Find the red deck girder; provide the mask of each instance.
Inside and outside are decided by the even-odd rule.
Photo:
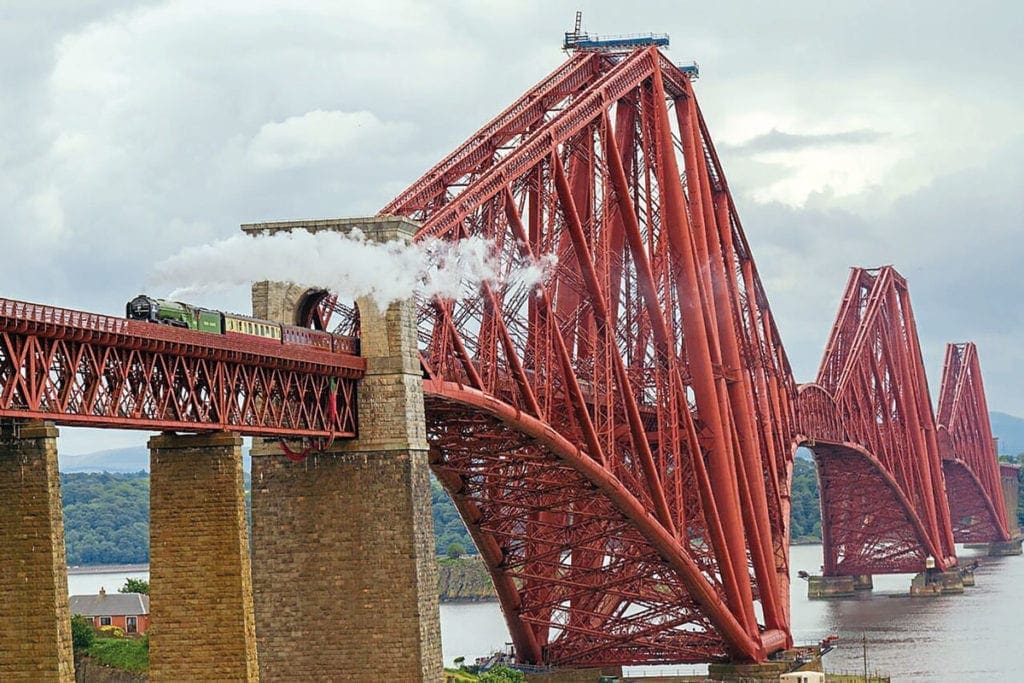
[[[845,573],[868,574],[924,570],[926,556],[934,556],[937,568],[945,570],[956,564],[952,527],[945,491],[937,432],[906,281],[889,265],[876,270],[853,269],[820,367],[817,384],[834,399],[844,441],[859,446],[866,457],[856,458],[836,452],[836,436],[803,432],[816,456],[823,488],[831,487],[831,492],[822,494],[822,529],[827,574]],[[876,538],[870,530],[884,514],[891,529],[901,529]],[[852,469],[848,478],[841,474],[841,467],[833,461],[839,458]],[[891,482],[891,486],[869,486],[871,480]],[[912,553],[909,543],[917,543]]]
[[[450,302],[422,302],[420,329],[434,470],[454,497],[490,569],[520,659],[566,665],[758,660],[789,643],[788,527],[795,389],[765,294],[688,77],[652,48],[625,55],[577,54],[382,210],[423,221],[417,239],[487,237],[507,272],[553,251],[559,258],[553,277],[540,287],[486,285]]]
[[[366,364],[359,356],[253,338],[222,336],[60,308],[0,299],[0,417],[47,420],[64,425],[195,432],[230,430],[247,435],[310,437],[355,436],[355,384]]]
[[[991,429],[977,349],[973,343],[947,345],[937,413],[940,435],[940,446],[946,478],[947,492],[954,528],[954,537],[957,542],[986,542],[1010,540],[1010,526],[1002,489],[997,450]]]

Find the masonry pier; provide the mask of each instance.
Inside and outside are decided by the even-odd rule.
[[[149,440],[151,469],[150,510],[150,587],[151,607],[150,648],[150,677],[151,681],[258,680],[250,562],[241,465],[241,438],[235,433],[155,436]]]
[[[910,597],[926,597],[964,593],[964,585],[973,585],[973,573],[955,567],[946,571],[941,571],[929,569],[916,575],[912,580],[910,590]],[[970,576],[966,583],[964,579],[965,573]]]
[[[823,672],[820,647],[811,646],[795,648],[778,653],[771,661],[755,664],[711,663],[708,668],[708,680],[717,681],[731,683],[778,682],[781,675],[793,672]]]
[[[964,547],[984,550],[989,557],[1016,556],[1022,554],[1022,538],[1019,536],[1015,538],[1004,542],[999,541],[983,544],[969,544]]]
[[[823,576],[811,575],[807,578],[808,582],[808,599],[814,599],[852,597],[859,591],[873,590],[873,580],[870,574],[860,575]]]
[[[40,422],[3,421],[0,425],[0,534],[5,544],[0,559],[0,637],[0,681],[72,682],[74,677],[66,562],[57,458],[57,429],[51,424]]]
[[[416,307],[411,300],[397,302],[382,312],[372,300],[359,300],[361,352],[368,365],[358,390],[359,439],[332,445],[326,452],[313,452],[301,463],[285,458],[276,442],[255,441],[253,449],[253,530],[254,593],[261,681],[292,681],[297,670],[311,680],[443,680],[439,617],[421,371],[416,342]],[[242,226],[248,232],[300,229],[347,231],[356,226],[372,240],[411,239],[418,225],[401,217],[368,219]],[[254,316],[293,323],[300,290],[282,283],[257,283],[253,289]]]

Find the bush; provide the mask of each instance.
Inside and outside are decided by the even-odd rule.
[[[125,631],[119,627],[112,625],[108,625],[106,626],[100,626],[99,631],[101,637],[115,639],[125,639]]]
[[[87,618],[78,614],[74,614],[71,619],[71,629],[73,645],[73,650],[85,650],[89,648],[96,639],[96,632],[91,621]]]
[[[465,547],[461,543],[453,542],[448,545],[446,552],[447,557],[451,559],[457,559],[464,555],[466,551]]]
[[[480,683],[525,683],[525,675],[521,672],[503,665],[492,668],[480,675],[478,679]]]

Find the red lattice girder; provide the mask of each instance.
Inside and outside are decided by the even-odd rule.
[[[947,345],[937,416],[940,432],[940,443],[946,475],[948,500],[954,525],[954,537],[957,542],[1009,541],[1010,536],[1008,516],[1002,491],[997,451],[991,429],[977,349],[973,343]]]
[[[822,531],[824,551],[824,572],[826,576],[916,572],[923,570],[928,552],[920,541],[926,532],[912,506],[912,502],[878,460],[862,448],[850,443],[834,445],[818,441],[812,449],[818,469],[822,516]]]
[[[846,441],[858,444],[872,457],[863,461],[881,470],[874,476],[894,481],[901,496],[910,502],[911,527],[918,532],[920,564],[912,569],[924,570],[924,556],[934,556],[937,568],[944,569],[956,564],[951,522],[944,487],[938,441],[917,334],[906,282],[891,266],[875,270],[853,269],[818,375],[817,384],[834,397]],[[858,573],[882,573],[894,571],[890,550],[872,549],[870,537],[850,525],[828,528],[833,520],[823,500],[823,534],[827,557],[845,553],[858,558]],[[859,493],[847,496],[848,506],[862,506],[857,512],[861,519],[884,512],[895,520],[899,512],[893,508],[891,493],[880,488],[874,497],[867,485]],[[843,487],[842,478],[837,477],[834,485]]]
[[[421,302],[420,325],[434,471],[452,493],[491,569],[520,659],[567,665],[707,661],[721,656],[756,661],[789,643],[788,534],[795,386],[747,243],[688,78],[653,48],[622,55],[577,54],[382,210],[423,221],[417,239],[489,238],[503,270],[509,274],[542,255],[556,253],[559,263],[545,284],[469,287],[455,300]]]
[[[193,432],[231,430],[247,435],[327,437],[356,435],[355,384],[366,364],[358,356],[266,340],[223,336],[52,307],[0,299],[0,417],[48,420],[65,425]],[[329,407],[334,400],[337,416]]]

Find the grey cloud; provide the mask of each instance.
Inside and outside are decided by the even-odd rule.
[[[742,153],[753,154],[766,152],[787,151],[794,151],[807,148],[820,148],[838,145],[865,144],[876,142],[886,137],[888,133],[867,129],[857,129],[833,133],[819,134],[800,134],[781,131],[773,127],[770,132],[755,137],[741,144],[722,146]]]
[[[188,246],[233,235],[241,222],[372,213],[558,65],[561,32],[570,27],[573,14],[558,3],[487,2],[417,3],[413,0],[367,3],[310,2],[223,6],[194,0],[47,0],[23,4],[0,23],[0,238],[9,257],[0,270],[0,295],[114,313],[145,284],[152,262]],[[668,0],[640,5],[604,1],[587,4],[585,27],[596,34],[662,30],[672,35],[671,59],[702,63],[697,92],[713,135],[731,118],[759,109],[764,92],[781,93],[794,121],[814,121],[836,115],[840,105],[820,92],[825,81],[866,102],[893,94],[893,83],[973,103],[971,114],[1001,136],[991,104],[1021,108],[1024,91],[1016,87],[1022,65],[1019,41],[1024,4],[982,1],[966,13],[961,2],[938,0],[922,10],[912,3],[864,2],[717,3],[696,16]],[[1009,333],[1024,336],[1017,311],[1024,292],[1012,279],[1022,251],[1005,227],[1020,228],[1019,187],[1020,147],[996,159],[964,159],[973,170],[935,182],[891,208],[881,204],[869,217],[823,195],[803,208],[756,204],[744,194],[779,180],[781,170],[750,158],[752,147],[742,145],[721,153],[785,340],[801,379],[814,373],[850,264],[893,262],[910,278],[916,308],[929,353],[947,338],[980,337],[997,344]],[[247,145],[265,125],[316,111],[372,112],[380,121],[410,126],[413,134],[350,158],[335,156],[292,167],[253,169],[246,161]],[[891,128],[874,122],[831,135],[807,135],[786,125],[749,143],[774,150],[870,143]],[[1006,371],[987,379],[993,408],[1024,414],[1011,344],[981,351],[985,366]],[[54,66],[78,45],[76,64],[127,76],[112,92],[101,91],[107,80],[70,79],[70,92],[55,91]],[[35,245],[46,217],[63,216],[62,241]],[[950,132],[944,140],[918,139],[923,150],[962,137]],[[211,306],[237,307],[236,300],[210,301]],[[350,21],[329,20],[343,10]]]
[[[946,342],[977,341],[981,357],[990,407],[1024,415],[1024,402],[1019,391],[1019,369],[1024,363],[1019,340],[1024,338],[1024,316],[1019,305],[1024,298],[1024,280],[1019,275],[1024,254],[1020,241],[1024,226],[1024,199],[1017,190],[1024,182],[1024,137],[986,162],[944,175],[898,202],[891,210],[870,220],[840,209],[797,208],[739,200],[739,209],[798,380],[810,380],[815,373],[850,267],[891,263],[907,278],[933,395],[938,389]]]

